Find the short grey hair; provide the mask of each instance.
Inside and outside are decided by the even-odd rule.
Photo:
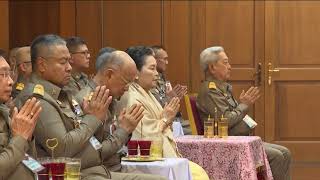
[[[101,72],[106,68],[121,68],[124,62],[121,58],[119,51],[114,51],[110,53],[107,52],[101,55],[97,58],[98,63],[99,61],[99,66],[96,67],[96,71],[98,72],[102,71]]]
[[[35,38],[32,43],[30,48],[32,65],[34,66],[38,57],[41,56],[43,48],[47,48],[49,51],[50,53],[50,49],[52,46],[61,45],[66,45],[66,41],[64,39],[57,35],[53,34],[48,34],[46,35],[41,35]]]
[[[214,47],[210,47],[203,50],[200,55],[200,66],[202,71],[205,72],[206,72],[208,68],[208,64],[212,62],[216,63],[219,59],[219,58],[218,54],[221,52],[224,52],[224,48],[220,46],[212,46]]]

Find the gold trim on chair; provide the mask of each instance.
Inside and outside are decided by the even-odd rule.
[[[190,97],[197,97],[197,94],[186,94],[184,97],[186,108],[188,116],[189,121],[192,134],[193,135],[198,135],[198,131],[197,130],[194,116],[191,105],[190,101]]]

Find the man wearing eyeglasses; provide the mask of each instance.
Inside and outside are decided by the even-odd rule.
[[[89,68],[90,57],[90,53],[87,46],[85,41],[80,37],[71,37],[66,39],[68,49],[71,55],[70,64],[72,66],[72,70],[71,79],[67,86],[64,87],[64,90],[69,91],[74,95],[76,94],[82,89],[87,86],[87,85],[89,81],[88,77],[84,72],[85,70]]]
[[[168,55],[164,47],[157,45],[151,47],[154,52],[154,56],[157,62],[157,70],[159,74],[159,79],[157,80],[157,84],[156,88],[152,89],[151,92],[163,107],[167,103],[174,97],[178,97],[181,99],[187,92],[187,86],[183,86],[179,84],[177,84],[173,89],[171,86],[170,82],[166,80],[165,75],[168,63]],[[187,121],[183,121],[182,117],[181,112],[178,112],[175,120],[180,122],[183,128],[184,135],[191,134],[191,131],[189,123]]]
[[[10,66],[2,56],[0,56],[0,126],[0,179],[13,180],[24,178],[22,179],[27,180],[34,180],[34,175],[22,162],[26,157],[26,153],[31,156],[35,157],[34,139],[32,138],[32,134],[41,109],[39,102],[34,98],[27,100],[24,106],[23,105],[19,112],[15,107],[11,116],[9,113],[9,109],[4,103],[10,99],[13,82],[12,77],[13,73],[10,69]]]
[[[23,90],[26,84],[27,83],[32,72],[32,66],[31,61],[30,48],[29,46],[25,46],[18,49],[16,53],[16,65],[18,76],[17,81],[13,87],[12,96],[14,98]]]
[[[99,65],[96,70],[97,72],[92,81],[89,82],[89,85],[78,93],[77,98],[82,102],[83,97],[88,98],[95,87],[105,85],[110,91],[113,100],[108,109],[108,119],[102,128],[99,129],[95,134],[97,138],[102,144],[101,152],[101,156],[103,159],[103,163],[111,172],[112,179],[122,179],[129,180],[133,179],[138,180],[150,180],[165,179],[159,176],[142,174],[121,173],[121,158],[124,155],[120,149],[126,144],[129,139],[129,136],[143,117],[143,109],[141,105],[134,105],[122,112],[117,117],[115,111],[116,99],[120,98],[129,87],[129,86],[134,80],[137,74],[136,66],[134,62],[128,54],[122,51],[105,52],[99,56],[98,55],[97,62]]]

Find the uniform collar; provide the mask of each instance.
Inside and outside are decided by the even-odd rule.
[[[24,83],[24,84],[28,82],[28,79],[23,77],[24,76],[19,75],[21,76],[18,76],[17,83],[22,82],[20,83]]]
[[[3,103],[1,103],[0,106],[0,112],[7,111],[9,111],[9,108]]]
[[[164,73],[159,73],[159,79],[163,80],[164,81],[165,81],[165,77]]]
[[[214,82],[217,88],[220,89],[223,93],[227,93],[227,87],[230,86],[231,86],[231,85],[224,81],[218,80],[212,77],[206,77],[206,80],[204,81],[210,82]]]
[[[5,120],[5,122],[6,120],[9,126],[10,126],[10,121],[9,123],[10,119],[10,111],[9,113],[10,110],[8,106],[3,103],[1,103],[0,106],[0,112],[3,116]]]
[[[91,79],[89,80],[87,85],[91,87],[90,88],[94,91],[98,85],[94,80]]]
[[[52,83],[41,78],[37,75],[34,72],[31,77],[31,80],[30,81],[35,84],[39,84],[43,86],[44,87],[44,91],[48,94],[54,99],[57,100],[61,91],[61,88]]]
[[[78,73],[79,72],[74,72],[71,74],[73,78],[77,81],[78,81],[83,78],[86,78],[88,76],[86,74],[82,72]]]

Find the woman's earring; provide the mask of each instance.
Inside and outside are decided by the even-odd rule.
[[[137,76],[136,75],[135,80],[138,80],[140,78]]]

